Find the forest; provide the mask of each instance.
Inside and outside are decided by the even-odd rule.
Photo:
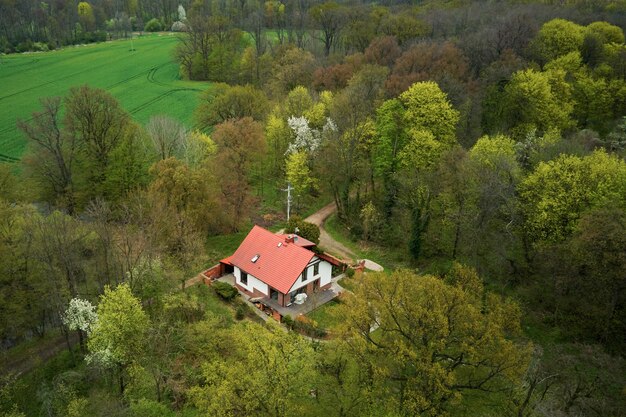
[[[0,49],[6,53],[47,50],[158,31],[175,31],[179,39],[172,55],[182,80],[209,82],[189,125],[159,113],[139,124],[108,91],[87,85],[76,85],[63,97],[41,97],[39,109],[16,124],[29,146],[19,162],[0,163],[0,416],[486,416],[626,416],[626,3],[622,1],[387,1],[376,3],[355,1],[273,0],[94,0],[90,2],[0,0]],[[246,304],[216,286],[188,285],[188,280],[234,251],[254,223],[276,232],[287,226],[284,188],[293,187],[296,222],[333,201],[337,209],[326,225],[333,237],[384,264],[385,272],[349,275],[341,281],[346,289],[327,314],[280,323],[261,320]],[[61,346],[49,360],[23,368],[35,350],[56,343]]]

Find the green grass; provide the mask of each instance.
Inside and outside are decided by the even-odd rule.
[[[384,267],[385,271],[390,271],[399,268],[410,267],[410,260],[407,251],[402,248],[392,247],[383,248],[371,243],[366,244],[354,242],[351,238],[348,231],[340,222],[336,215],[332,214],[325,223],[324,227],[330,236],[354,252],[359,259],[369,259],[379,264]]]
[[[85,84],[106,90],[119,100],[124,109],[137,121],[145,124],[152,115],[167,114],[188,125],[192,125],[192,115],[198,103],[199,93],[209,87],[210,83],[179,80],[177,63],[173,59],[173,51],[177,41],[177,37],[169,34],[155,34],[133,39],[134,51],[130,50],[131,44],[130,39],[68,48],[51,52],[8,55],[0,59],[0,106],[3,110],[0,114],[0,154],[14,158],[20,158],[25,150],[26,140],[16,126],[17,119],[30,120],[32,112],[40,110],[39,99],[52,96],[65,96],[71,87]]]
[[[307,314],[308,317],[316,322],[320,328],[328,330],[332,329],[342,322],[342,318],[338,311],[341,305],[341,302],[336,300],[331,300],[331,301],[319,307],[313,311]]]
[[[208,259],[207,266],[211,266],[217,264],[220,260],[233,254],[250,230],[244,227],[243,231],[233,234],[213,236],[207,238],[205,246]]]

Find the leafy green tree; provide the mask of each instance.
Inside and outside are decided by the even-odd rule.
[[[354,355],[366,364],[371,364],[371,387],[373,400],[387,412],[380,414],[437,416],[450,411],[464,395],[486,396],[505,387],[513,387],[520,383],[528,365],[530,346],[514,342],[511,338],[521,333],[519,308],[515,303],[485,291],[475,271],[456,264],[447,277],[450,284],[431,276],[417,276],[405,269],[388,274],[369,274],[363,277],[353,296],[348,296],[342,313],[344,318],[342,334]]]
[[[83,2],[78,3],[77,10],[79,18],[80,24],[86,29],[84,30],[90,31],[94,30],[95,26],[95,18],[93,9],[91,5],[87,2],[83,1]]]
[[[564,81],[564,71],[538,72],[531,69],[516,72],[505,88],[504,93],[505,119],[509,128],[522,135],[535,128],[542,132],[555,128],[560,130],[572,126],[572,121],[570,117],[572,110],[571,94],[569,86]]]
[[[614,102],[609,85],[604,78],[595,79],[587,75],[582,74],[577,76],[573,86],[573,94],[574,102],[573,115],[581,128],[590,128],[604,136],[607,134],[610,128],[610,123],[614,117],[613,112]]]
[[[112,161],[112,154],[116,147],[130,136],[137,133],[129,116],[114,97],[104,90],[92,88],[88,86],[72,88],[65,100],[65,107],[66,111],[64,122],[67,134],[72,135],[80,146],[83,156],[81,163],[85,178],[85,184],[82,188],[83,194],[88,198],[105,195],[105,185],[107,172]]]
[[[87,357],[87,361],[116,366],[118,370],[120,393],[123,394],[126,384],[124,380],[124,373],[129,366],[136,364],[140,361],[144,354],[146,336],[150,323],[149,318],[143,310],[140,301],[132,295],[130,288],[127,284],[122,284],[113,289],[106,287],[104,293],[101,297],[97,309],[98,320],[93,327],[88,342],[88,347],[91,354]]]
[[[452,106],[436,83],[432,82],[422,82],[414,84],[398,98],[405,110],[403,116],[405,122],[404,125],[409,135],[414,137],[410,142],[419,155],[419,147],[423,144],[430,148],[437,147],[441,145],[440,149],[434,149],[435,157],[445,149],[451,147],[456,141],[455,137],[456,125],[459,119],[459,113]],[[427,166],[436,162],[434,158],[426,156],[420,160],[417,166]]]
[[[562,19],[558,18],[545,23],[541,28],[533,41],[531,47],[543,63],[547,62],[570,52],[580,50],[583,44],[585,33],[585,28],[575,23]]]
[[[601,343],[613,351],[623,350],[625,344],[621,335],[625,331],[626,315],[626,287],[624,283],[626,268],[626,214],[622,206],[609,203],[604,206],[596,207],[582,213],[571,236],[562,242],[545,247],[543,258],[539,261],[541,277],[537,285],[542,287],[546,295],[544,302],[550,313],[551,317],[568,336],[578,339]]]
[[[520,185],[520,196],[525,215],[525,230],[534,241],[541,240],[556,242],[562,241],[574,231],[577,221],[586,210],[609,203],[617,207],[626,207],[626,163],[617,157],[601,150],[582,158],[570,155],[562,155],[556,159],[548,162],[541,162],[532,173],[528,175]]]
[[[586,27],[586,32],[597,35],[600,39],[603,44],[610,43],[623,44],[625,40],[623,29],[618,26],[609,23],[604,21],[598,21],[590,24]]]
[[[286,177],[287,179],[293,187],[297,199],[315,190],[317,187],[318,180],[313,176],[309,166],[307,153],[300,151],[289,154],[286,163]]]
[[[144,27],[144,31],[149,32],[157,32],[163,30],[163,27],[161,23],[158,19],[154,18],[153,18],[146,23]]]
[[[250,117],[256,121],[260,121],[264,120],[267,114],[269,105],[266,95],[260,90],[250,85],[240,86],[229,86],[225,84],[218,84],[205,92],[202,96],[200,105],[196,111],[196,118],[200,127],[205,129],[229,120]]]
[[[202,370],[203,384],[192,388],[189,393],[192,403],[203,412],[213,416],[246,415],[285,417],[303,413],[313,401],[310,394],[313,388],[314,362],[314,352],[310,343],[295,333],[287,333],[275,325],[264,327],[249,322],[232,328],[234,341],[228,358],[217,357],[203,366]],[[264,366],[257,366],[259,359],[263,361]]]

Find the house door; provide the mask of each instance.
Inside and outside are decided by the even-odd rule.
[[[272,288],[270,288],[270,299],[277,300],[278,300],[278,291]]]

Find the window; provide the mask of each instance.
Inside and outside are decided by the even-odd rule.
[[[307,276],[308,268],[306,268],[303,270],[302,277],[301,281],[304,282],[307,280]]]
[[[251,260],[252,263],[256,263],[257,261],[260,257],[259,253],[258,255],[257,253]]]
[[[319,263],[314,264],[313,269],[313,275],[316,276],[319,274],[319,264],[321,263],[317,262]]]
[[[240,280],[241,284],[246,285],[248,284],[248,274],[242,271],[241,272]]]

